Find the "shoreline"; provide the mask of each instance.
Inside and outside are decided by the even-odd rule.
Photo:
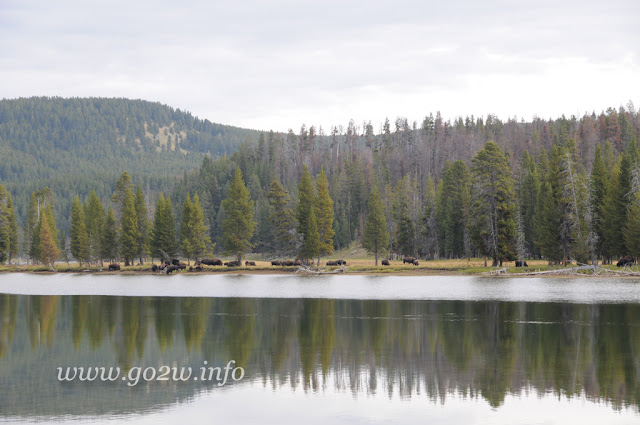
[[[398,277],[407,276],[431,276],[436,277],[459,276],[468,276],[498,278],[555,278],[559,277],[566,278],[621,278],[640,279],[640,275],[626,274],[617,273],[604,268],[602,273],[596,274],[589,272],[578,273],[548,272],[554,269],[547,270],[543,273],[535,274],[536,270],[529,270],[494,274],[490,273],[501,269],[475,270],[451,268],[411,268],[401,269],[395,268],[388,271],[380,271],[364,268],[360,268],[352,270],[347,269],[340,273],[338,268],[332,270],[323,269],[313,272],[307,272],[296,267],[276,267],[272,269],[243,267],[239,268],[229,268],[225,267],[207,268],[201,271],[191,271],[185,270],[168,274],[161,272],[153,272],[150,268],[138,269],[128,269],[117,271],[111,271],[104,269],[97,269],[93,270],[72,268],[62,268],[56,271],[46,270],[42,268],[38,269],[34,266],[17,266],[9,267],[5,266],[0,271],[0,275],[4,274],[23,273],[37,275],[49,275],[62,274],[130,276],[141,275],[147,276],[151,275],[164,276],[178,275],[185,276],[192,276],[205,275],[209,276],[222,275],[286,275],[313,276],[394,276]]]

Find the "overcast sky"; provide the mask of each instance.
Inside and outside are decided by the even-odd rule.
[[[265,130],[298,131],[302,124],[328,127],[371,120],[377,131],[385,118],[405,117],[419,122],[430,112],[440,111],[445,118],[493,113],[504,119],[515,115],[528,121],[534,116],[545,118],[589,112],[627,104],[631,100],[640,108],[640,2],[636,0],[580,1],[434,1],[317,1],[107,0],[0,0],[0,98],[35,96],[90,96],[139,98],[164,103],[215,122]]]

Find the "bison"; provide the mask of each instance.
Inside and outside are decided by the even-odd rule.
[[[619,259],[619,260],[616,265],[618,266],[616,267],[622,267],[629,266],[634,264],[635,260],[633,257],[629,256],[625,256],[625,257]]]
[[[226,262],[223,264],[228,267],[239,267],[240,265],[240,263],[236,260],[232,261]]]
[[[382,265],[385,266],[389,266],[390,264],[390,263],[388,259],[384,259],[383,261],[382,259]]]
[[[119,264],[109,264],[108,269],[110,271],[119,271],[121,269]]]
[[[403,264],[410,263],[408,264],[417,265],[415,266],[419,265],[418,261],[416,258],[412,257],[404,257],[403,260]]]
[[[337,266],[339,265],[337,261],[328,261],[327,263],[326,261],[326,266]]]
[[[154,264],[153,263],[151,270],[153,271],[151,272],[156,272],[158,270],[158,266]]]
[[[173,272],[174,271],[179,270],[179,267],[175,265],[167,265],[164,270],[166,274],[169,274]]]
[[[199,262],[202,264],[208,265],[211,266],[222,266],[223,264],[222,260],[215,258],[211,259],[203,259]]]
[[[245,261],[245,266],[256,266],[256,263],[253,261]]]
[[[340,260],[336,260],[336,263],[339,265],[345,265],[346,267],[347,263],[345,260],[339,259]]]
[[[515,263],[515,267],[529,267],[526,261],[527,260],[519,261],[521,260],[516,260]]]
[[[283,262],[279,260],[273,260],[272,262],[271,260],[271,265],[274,266],[281,266]]]

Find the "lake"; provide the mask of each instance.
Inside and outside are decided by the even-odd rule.
[[[569,278],[502,278],[455,276],[325,276],[303,277],[292,275],[112,275],[0,273],[0,422],[17,423],[208,423],[304,424],[351,423],[440,423],[444,424],[543,423],[620,424],[640,423],[640,281],[629,279]],[[67,367],[119,369],[118,379],[65,379]],[[193,374],[183,379],[173,373],[191,367]]]

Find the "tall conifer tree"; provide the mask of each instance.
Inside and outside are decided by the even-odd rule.
[[[51,214],[44,213],[40,221],[39,232],[40,232],[39,239],[40,246],[39,251],[39,259],[44,265],[49,266],[52,271],[55,271],[54,262],[60,257],[60,252],[55,238],[52,233],[52,224],[49,222]]]
[[[269,220],[274,228],[275,238],[275,250],[279,256],[285,255],[293,253],[296,247],[296,243],[295,216],[293,211],[289,206],[290,202],[290,198],[288,193],[275,178],[271,184],[268,196],[272,211]]]
[[[333,227],[334,215],[333,201],[330,196],[329,191],[327,177],[322,167],[320,174],[316,181],[316,197],[315,208],[319,238],[318,255],[318,267],[320,264],[320,255],[331,255],[333,252],[333,238],[335,234]]]
[[[114,210],[109,206],[102,230],[101,241],[101,257],[113,262],[118,256],[117,223]]]
[[[515,240],[515,225],[514,221],[515,207],[515,198],[513,182],[507,158],[500,148],[495,142],[489,141],[484,147],[472,160],[473,189],[472,218],[472,236],[476,245],[484,255],[493,258],[493,267],[505,261],[509,261],[515,258],[514,246]]]
[[[222,203],[222,207],[226,216],[223,222],[223,243],[225,251],[227,254],[236,256],[238,262],[242,265],[242,256],[250,250],[253,246],[251,240],[256,224],[253,220],[253,215],[254,203],[250,198],[249,191],[245,186],[240,168],[237,166],[227,197]]]
[[[378,266],[378,259],[380,255],[386,252],[389,242],[389,235],[387,231],[387,223],[377,185],[372,191],[369,199],[368,206],[369,211],[365,223],[362,245],[369,252],[375,256],[375,265]]]
[[[143,260],[149,252],[149,221],[147,215],[147,208],[143,193],[140,185],[138,185],[135,196],[135,206],[138,225],[139,236],[138,243],[138,254],[141,264],[143,264]]]
[[[319,250],[319,242],[318,224],[314,206],[316,196],[311,175],[305,164],[302,174],[298,192],[298,202],[296,210],[296,214],[298,222],[298,232],[302,238],[302,245],[300,250],[299,257],[304,260],[314,259],[318,254]]]
[[[77,195],[72,201],[71,212],[71,239],[70,244],[71,254],[79,263],[81,267],[84,262],[89,262],[90,256],[89,238],[87,233],[86,224],[87,223],[84,210],[84,209]]]
[[[140,234],[138,227],[137,213],[136,212],[134,195],[130,187],[126,187],[124,195],[124,199],[120,229],[120,250],[125,260],[125,266],[132,264],[134,259],[138,254]]]

